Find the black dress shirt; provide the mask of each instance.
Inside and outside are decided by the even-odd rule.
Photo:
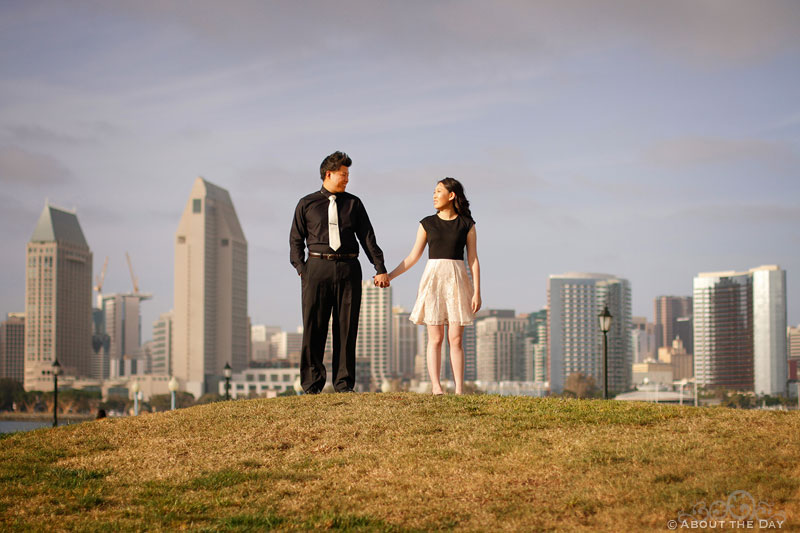
[[[290,261],[298,273],[303,273],[306,260],[305,249],[307,245],[309,252],[324,253],[357,254],[359,241],[370,262],[374,265],[377,275],[386,273],[382,251],[377,244],[374,231],[364,206],[359,198],[346,192],[336,194],[341,246],[335,251],[329,247],[328,218],[329,198],[332,194],[323,187],[319,191],[305,196],[297,203],[290,233]]]

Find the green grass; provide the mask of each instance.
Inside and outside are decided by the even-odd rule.
[[[734,491],[745,490],[787,516],[783,531],[800,526],[800,413],[707,409],[635,403],[486,396],[438,397],[410,394],[324,395],[217,403],[172,412],[122,419],[109,419],[18,434],[3,439],[0,457],[0,531],[314,531],[666,531],[667,522],[701,502],[724,500]]]

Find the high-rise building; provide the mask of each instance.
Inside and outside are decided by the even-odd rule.
[[[127,376],[144,374],[145,366],[141,343],[141,326],[140,303],[142,295],[128,293],[124,294],[104,294],[101,298],[105,327],[105,332],[109,338],[109,373],[105,376],[114,379]]]
[[[675,324],[674,335],[681,340],[688,354],[693,354],[694,339],[693,324],[693,315],[676,318]]]
[[[173,356],[173,312],[171,311],[166,313],[162,313],[159,317],[153,324],[153,337],[151,351],[152,362],[151,367],[151,372],[153,375],[168,376],[173,376],[172,364]]]
[[[392,349],[390,365],[390,374],[394,376],[406,379],[410,379],[414,377],[414,360],[418,350],[417,341],[417,332],[418,326],[409,320],[410,313],[401,307],[397,306],[392,308]]]
[[[631,332],[632,338],[633,363],[641,363],[649,359],[656,360],[658,351],[657,346],[656,326],[652,323],[649,323],[645,317],[632,317],[632,328]]]
[[[266,362],[271,361],[276,358],[277,354],[272,351],[273,345],[271,341],[273,335],[281,332],[281,328],[277,326],[259,325],[252,325],[250,329],[251,333],[250,341],[251,347],[251,360],[255,362]]]
[[[173,351],[173,372],[183,389],[198,397],[208,392],[216,392],[227,362],[236,373],[247,368],[249,336],[247,305],[247,243],[228,191],[199,177],[194,184],[176,232],[174,278]]]
[[[26,390],[48,390],[52,388],[51,365],[57,358],[65,375],[69,376],[102,378],[92,374],[94,356],[91,345],[92,327],[92,254],[86,241],[75,213],[46,204],[27,246],[26,270],[25,378],[24,383]]]
[[[598,316],[607,304],[613,318],[608,336],[608,367],[607,371],[609,392],[624,392],[630,388],[632,376],[631,317],[631,288],[627,280],[606,274],[582,273],[568,273],[561,275],[551,275],[548,280],[548,343],[549,348],[548,367],[548,379],[552,394],[563,393],[565,380],[572,374],[579,373],[593,378],[598,387],[603,388],[603,334],[599,328]]]
[[[298,365],[302,348],[302,331],[294,332],[279,331],[271,336],[271,349],[274,353],[274,359],[296,361]],[[332,336],[329,331],[329,338]]]
[[[377,288],[371,280],[363,280],[362,285],[362,295],[356,346],[356,359],[369,360],[370,376],[372,382],[380,386],[384,378],[391,378],[390,357],[392,346],[392,288]]]
[[[477,378],[477,356],[476,333],[476,322],[473,323],[464,327],[464,333],[462,343],[464,354],[464,362],[465,366],[464,373],[464,377],[465,381],[475,381]]]
[[[505,316],[490,316],[479,320],[476,324],[477,370],[477,380],[484,382],[511,381],[524,381],[529,380],[525,373],[525,334],[528,323],[527,317]]]
[[[800,364],[800,324],[796,327],[791,327],[787,328],[787,345],[789,372],[788,379],[798,381],[798,367]]]
[[[694,278],[694,353],[695,375],[700,386],[752,391],[758,394],[785,394],[787,375],[786,324],[786,291],[785,272],[775,265],[753,268],[746,272],[733,271],[701,273]]]
[[[692,378],[694,374],[693,356],[687,352],[680,337],[676,337],[673,341],[672,346],[659,348],[658,353],[658,361],[672,366],[672,379],[676,381]]]
[[[141,348],[142,354],[142,360],[144,364],[144,368],[143,373],[147,375],[152,375],[153,361],[153,350],[154,342],[152,339],[143,343]]]
[[[24,383],[25,333],[25,313],[9,313],[6,320],[0,323],[0,378],[5,378],[14,380],[20,383]]]
[[[788,357],[792,359],[800,359],[800,324],[796,327],[789,327],[787,330],[787,337]]]
[[[548,351],[547,332],[547,320],[548,310],[546,308],[528,315],[528,322],[526,330],[526,360],[531,366],[530,370],[526,370],[526,376],[530,377],[524,381],[546,382],[547,378],[547,355]]]
[[[692,297],[688,296],[660,296],[655,298],[654,305],[655,329],[657,348],[662,347],[670,347],[674,339],[679,333],[676,331],[678,319],[682,317],[691,317],[693,308]],[[691,352],[691,339],[681,338],[689,354]]]

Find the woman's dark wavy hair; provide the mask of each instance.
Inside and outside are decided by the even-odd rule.
[[[451,177],[446,177],[438,182],[444,186],[448,192],[454,193],[455,197],[453,201],[453,206],[457,214],[466,217],[474,222],[470,209],[470,204],[467,198],[466,198],[463,185],[457,180]]]

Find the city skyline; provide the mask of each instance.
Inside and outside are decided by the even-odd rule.
[[[390,270],[409,252],[418,220],[432,212],[430,196],[436,180],[450,174],[464,182],[477,223],[485,307],[534,312],[545,306],[547,276],[565,271],[612,272],[631,281],[633,314],[651,319],[655,296],[690,296],[695,273],[777,264],[787,272],[788,323],[800,324],[800,302],[791,277],[800,268],[799,223],[800,113],[793,90],[800,78],[800,5],[779,1],[767,3],[729,2],[724,9],[708,2],[574,4],[505,2],[489,7],[481,4],[382,6],[352,3],[341,9],[314,2],[306,7],[239,2],[236,9],[200,2],[189,8],[154,3],[4,4],[0,9],[0,102],[0,218],[5,228],[0,243],[9,252],[0,257],[0,314],[24,311],[25,246],[47,197],[57,206],[76,208],[94,257],[93,274],[99,274],[104,256],[110,256],[106,292],[131,291],[123,254],[131,252],[142,288],[155,297],[142,305],[143,341],[149,339],[150,324],[172,308],[173,239],[190,185],[200,175],[230,192],[249,242],[248,310],[254,324],[275,324],[290,332],[300,323],[299,281],[288,261],[288,229],[296,199],[319,187],[318,164],[326,154],[341,148],[354,158],[348,190],[364,199]],[[411,308],[422,269],[421,264],[394,282],[394,304]]]

